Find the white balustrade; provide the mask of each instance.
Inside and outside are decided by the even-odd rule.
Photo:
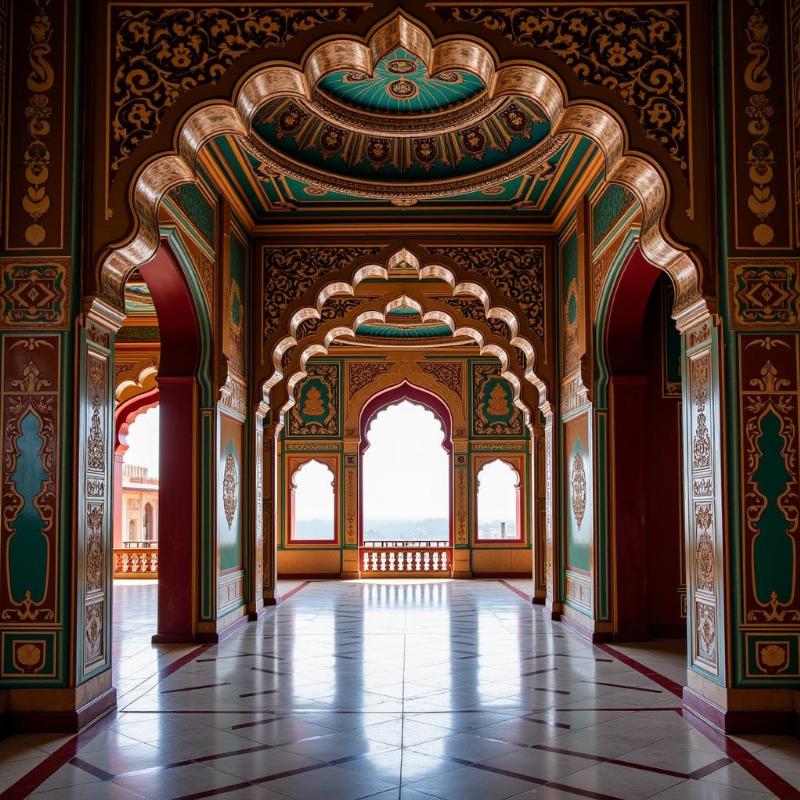
[[[362,547],[359,560],[362,574],[375,576],[380,575],[397,577],[421,575],[449,577],[452,567],[452,550],[446,543],[436,542],[415,542],[411,543],[395,542],[374,542]]]

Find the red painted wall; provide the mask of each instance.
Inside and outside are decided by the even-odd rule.
[[[651,635],[685,636],[685,624],[680,615],[680,598],[678,592],[682,571],[680,539],[682,534],[680,399],[663,396],[662,366],[663,350],[661,319],[660,287],[657,286],[648,306],[644,329],[647,374],[644,401],[645,420],[644,455],[648,467],[643,473],[647,542],[647,599],[648,625]]]

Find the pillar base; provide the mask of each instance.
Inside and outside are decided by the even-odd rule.
[[[778,698],[769,690],[731,690],[731,699],[742,701],[736,704],[751,706],[750,708],[725,708],[689,687],[683,687],[683,705],[687,711],[720,732],[726,734],[793,734],[800,725],[800,717],[791,706],[787,708],[754,708],[753,705],[774,706]],[[747,693],[748,697],[745,701],[741,693]]]
[[[76,733],[106,714],[116,708],[117,693],[115,687],[111,687],[77,708],[37,708],[26,702],[27,698],[21,697],[18,705],[15,689],[9,691],[9,706],[4,715],[3,726],[9,733]],[[80,695],[80,686],[78,690],[21,690],[19,694],[35,691],[40,705],[61,705],[58,699],[50,699],[51,691],[61,695],[66,691],[76,697]]]
[[[151,643],[156,644],[179,644],[194,643],[196,640],[196,635],[193,633],[188,634],[172,633],[157,633],[152,635],[151,639]]]

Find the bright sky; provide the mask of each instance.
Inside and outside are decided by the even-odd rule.
[[[295,517],[298,521],[305,520],[333,520],[334,512],[333,485],[333,475],[328,467],[317,461],[309,461],[302,465],[294,475],[295,491]]]
[[[159,407],[157,406],[136,417],[129,429],[128,438],[128,448],[123,457],[123,463],[148,467],[149,477],[159,477]]]
[[[420,405],[405,400],[383,410],[373,419],[367,434],[370,445],[364,453],[363,465],[365,530],[369,527],[369,519],[414,520],[449,517],[449,457],[442,445],[444,434],[441,424],[432,412]]]
[[[485,465],[479,473],[479,497],[478,510],[479,522],[505,521],[510,524],[515,522],[516,515],[517,495],[516,487],[517,479],[515,471],[506,463],[499,460],[495,460]]]

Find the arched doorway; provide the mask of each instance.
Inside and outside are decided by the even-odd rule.
[[[200,319],[190,285],[178,260],[167,243],[163,242],[154,258],[139,268],[150,295],[158,321],[161,350],[156,390],[148,400],[159,406],[159,488],[161,497],[169,498],[168,502],[151,505],[149,515],[143,507],[141,536],[152,539],[157,531],[165,533],[158,537],[158,586],[170,586],[169,591],[159,591],[157,605],[157,629],[153,637],[154,642],[194,641],[197,571],[189,554],[196,550],[198,501],[195,479],[198,468],[197,438],[198,393],[198,373],[201,363]],[[118,432],[125,418],[125,409],[119,409]]]
[[[683,538],[680,341],[670,316],[672,293],[668,278],[634,252],[619,275],[611,297],[603,336],[608,371],[609,445],[609,477],[610,481],[613,633],[616,640],[639,640],[654,637],[686,637],[686,592]]]
[[[446,403],[434,393],[406,382],[374,395],[361,409],[359,454],[360,462],[359,543],[362,572],[400,572],[452,574],[453,519],[453,468],[452,415]],[[397,424],[410,423],[417,430],[404,430]],[[424,465],[416,461],[422,454],[431,460]],[[416,475],[410,476],[406,471],[416,467]],[[425,518],[427,512],[438,516]]]

